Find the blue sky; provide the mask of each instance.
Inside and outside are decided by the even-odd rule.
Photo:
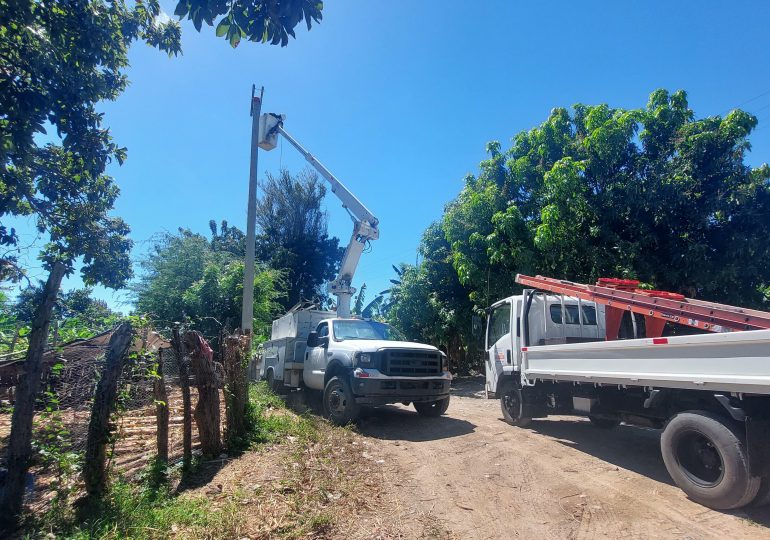
[[[126,219],[133,229],[136,256],[142,255],[152,234],[184,227],[207,234],[209,219],[225,220],[244,229],[249,161],[249,100],[252,83],[265,86],[264,110],[288,115],[285,128],[310,150],[380,218],[381,237],[361,260],[354,285],[367,282],[370,295],[388,286],[392,264],[415,261],[416,247],[425,227],[441,216],[443,206],[460,191],[465,174],[475,172],[488,140],[500,140],[505,148],[516,133],[541,123],[553,107],[582,103],[634,108],[643,106],[654,88],[686,89],[697,116],[720,115],[739,105],[761,119],[749,160],[754,166],[769,160],[770,129],[770,3],[757,1],[541,2],[432,0],[402,1],[327,0],[322,23],[308,32],[303,26],[286,48],[244,42],[235,50],[209,28],[199,35],[189,23],[183,23],[183,56],[172,58],[141,44],[131,50],[130,86],[117,102],[104,104],[106,120],[118,142],[128,148],[128,162],[110,170],[123,190],[114,212]],[[283,167],[297,171],[305,162],[286,142],[271,152],[259,152],[260,176]],[[334,197],[328,198],[330,232],[346,243],[353,227]],[[125,295],[97,288],[96,295],[126,311]],[[29,256],[34,259],[36,242],[28,221],[20,226]],[[44,277],[38,263],[32,261],[32,276]],[[81,285],[76,276],[65,281],[65,289]],[[174,1],[162,0],[164,11],[173,13]]]

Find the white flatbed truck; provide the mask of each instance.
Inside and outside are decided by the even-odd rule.
[[[638,290],[624,280],[607,280],[594,286],[547,278],[518,275],[516,281],[526,287],[521,294],[498,301],[489,308],[486,341],[486,389],[489,396],[499,397],[504,420],[515,426],[525,426],[534,418],[568,414],[585,415],[599,428],[613,428],[621,422],[662,429],[661,450],[665,465],[674,482],[693,500],[716,509],[733,509],[766,499],[770,486],[770,313],[693,300],[671,293]],[[663,337],[666,321],[708,333]]]

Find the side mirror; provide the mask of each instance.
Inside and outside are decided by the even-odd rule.
[[[307,340],[307,346],[310,347],[317,347],[319,344],[319,340],[318,335],[316,331],[313,331],[309,333]]]

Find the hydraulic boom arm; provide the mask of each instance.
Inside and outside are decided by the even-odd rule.
[[[309,152],[305,149],[288,133],[282,127],[282,118],[272,114],[272,119],[280,118],[271,130],[275,133],[280,133],[291,145],[295,147],[331,186],[333,192],[342,203],[343,207],[347,210],[354,224],[353,233],[344,253],[338,275],[328,286],[329,292],[337,297],[337,313],[339,317],[350,317],[351,296],[357,291],[351,285],[353,277],[363,251],[368,241],[375,240],[379,238],[378,220],[367,207],[362,204],[355,195]],[[266,133],[265,137],[270,137],[273,133]]]

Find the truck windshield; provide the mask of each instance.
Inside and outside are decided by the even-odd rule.
[[[404,337],[394,328],[386,324],[372,321],[356,320],[338,320],[333,322],[333,330],[335,339],[340,340],[376,340],[405,341]]]

